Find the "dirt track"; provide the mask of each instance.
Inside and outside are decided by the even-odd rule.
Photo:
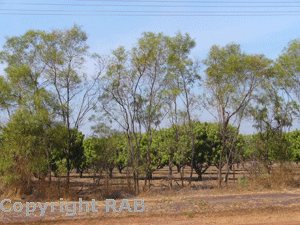
[[[224,195],[220,196],[204,195],[197,192],[186,196],[182,195],[160,198],[161,197],[151,198],[138,197],[144,200],[145,211],[141,213],[133,212],[129,212],[125,210],[121,212],[106,212],[106,205],[105,201],[99,201],[96,207],[97,213],[91,211],[91,201],[90,204],[90,213],[85,212],[85,208],[83,208],[83,212],[79,214],[78,203],[77,204],[76,215],[72,216],[66,216],[66,211],[60,212],[58,204],[55,208],[54,212],[50,212],[50,204],[46,211],[44,216],[40,216],[40,209],[38,208],[28,216],[25,215],[25,204],[21,213],[11,212],[0,212],[0,224],[6,223],[15,224],[19,223],[36,224],[179,224],[276,224],[300,224],[300,191],[295,190],[292,192],[262,193],[246,194]],[[117,200],[116,209],[120,206],[122,200]],[[133,208],[133,199],[129,199],[130,206]],[[6,209],[10,207],[12,208],[12,204],[4,206]]]

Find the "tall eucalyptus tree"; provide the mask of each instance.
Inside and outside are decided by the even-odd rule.
[[[222,174],[222,167],[224,166],[223,157],[225,155],[225,151],[233,151],[233,144],[236,139],[241,121],[244,115],[246,109],[250,101],[254,99],[259,93],[260,89],[259,90],[260,85],[265,84],[268,78],[272,61],[268,59],[263,55],[247,55],[246,53],[242,53],[239,45],[233,43],[222,47],[215,45],[211,47],[207,59],[204,60],[204,63],[207,67],[205,71],[206,75],[205,85],[206,89],[207,99],[208,106],[214,109],[217,113],[215,116],[221,126],[222,146],[219,163],[219,172],[218,179],[219,185],[221,188]],[[236,125],[238,129],[233,137],[228,137],[228,128],[229,123],[236,120],[237,121]]]
[[[5,62],[8,66],[5,69],[6,75],[5,79],[1,78],[0,83],[1,87],[8,83],[11,88],[6,88],[4,97],[1,95],[1,106],[5,108],[11,114],[20,107],[24,107],[32,113],[37,110],[42,109],[47,110],[57,120],[62,122],[68,131],[68,137],[66,141],[65,151],[67,167],[67,188],[69,184],[70,160],[70,151],[72,146],[75,142],[76,138],[72,129],[78,129],[86,114],[94,107],[99,93],[98,82],[104,67],[104,60],[99,56],[95,57],[98,63],[97,73],[88,76],[85,72],[84,64],[87,57],[89,57],[86,33],[79,26],[75,25],[72,28],[64,30],[54,30],[50,32],[35,30],[30,30],[21,36],[8,38],[0,55],[1,62]]]
[[[195,144],[195,137],[193,125],[192,120],[192,112],[198,100],[195,94],[192,89],[196,81],[199,81],[201,78],[199,74],[199,63],[192,60],[189,56],[190,52],[195,46],[195,41],[187,34],[183,35],[178,31],[177,35],[168,39],[168,42],[170,49],[169,61],[168,62],[170,74],[169,76],[172,76],[176,83],[176,89],[174,90],[179,90],[179,95],[176,97],[180,97],[181,101],[184,106],[182,111],[187,119],[188,123],[188,134],[189,132],[188,148],[191,148],[191,168],[189,184],[191,184],[193,173],[194,164]]]

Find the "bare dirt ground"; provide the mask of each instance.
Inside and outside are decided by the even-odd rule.
[[[73,188],[77,188],[81,194],[59,201],[57,197],[53,200],[47,200],[49,204],[45,212],[45,215],[41,216],[41,211],[38,205],[35,211],[26,216],[25,211],[25,202],[39,202],[39,200],[30,197],[26,199],[15,199],[11,202],[4,205],[5,210],[11,208],[11,212],[4,212],[0,209],[0,224],[76,224],[90,224],[94,225],[99,224],[173,224],[177,225],[182,224],[266,224],[271,225],[296,224],[300,224],[300,188],[279,188],[275,190],[264,189],[252,191],[245,188],[239,188],[238,182],[233,183],[231,178],[231,184],[227,188],[217,189],[213,178],[215,174],[214,170],[209,171],[204,177],[204,181],[198,182],[194,181],[192,187],[187,187],[187,181],[185,181],[185,188],[180,188],[181,182],[177,173],[174,177],[178,179],[174,183],[174,188],[171,192],[167,188],[167,182],[165,178],[168,171],[164,169],[154,173],[152,184],[151,191],[145,191],[137,196],[122,193],[114,196],[114,186],[119,188],[120,184],[125,185],[127,181],[117,181],[123,176],[115,171],[113,179],[109,181],[113,192],[109,192],[107,196],[93,192],[89,192],[92,179],[86,175],[84,179],[74,175],[72,179]],[[128,199],[132,211],[134,199],[140,199],[144,200],[145,212],[128,212],[125,208],[122,212],[106,212],[106,199],[116,199],[116,209],[119,209],[122,199]],[[65,204],[72,201],[76,202],[76,212],[74,216],[66,216]],[[78,200],[79,196],[85,202],[89,203],[90,211],[87,213],[84,205],[83,212],[79,212],[79,205]],[[22,212],[14,212],[12,207],[14,202],[20,202],[24,203]],[[55,205],[54,212],[51,212],[50,202],[57,202],[62,203],[63,207],[62,213],[59,205]],[[91,201],[93,198],[98,203],[95,208],[99,212],[92,212]],[[242,177],[242,173],[236,173],[236,177]],[[71,204],[68,208],[75,212]],[[46,201],[41,201],[43,206]],[[98,190],[103,190],[104,186]]]
[[[213,192],[212,194],[198,193],[202,191],[195,191],[187,196],[178,193],[178,196],[174,195],[163,198],[153,198],[139,197],[144,200],[145,212],[128,212],[126,209],[121,212],[106,212],[106,201],[99,201],[95,208],[98,212],[91,212],[91,200],[90,203],[90,211],[88,214],[83,206],[83,212],[79,213],[78,202],[75,216],[66,216],[67,211],[60,212],[59,205],[55,206],[54,212],[50,212],[50,204],[44,216],[40,216],[41,210],[37,207],[36,211],[25,216],[25,203],[22,212],[18,213],[14,212],[0,212],[0,224],[179,224],[277,224],[300,224],[300,190],[287,190],[279,192],[225,195],[216,196]],[[117,210],[121,203],[121,199],[116,201]],[[12,208],[12,204],[6,204],[4,209]],[[130,204],[133,209],[133,199],[128,199]],[[67,203],[62,201],[64,205]]]

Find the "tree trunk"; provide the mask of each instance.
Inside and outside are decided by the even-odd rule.
[[[177,171],[179,174],[181,170],[181,166],[180,165],[176,165],[177,169]]]
[[[223,121],[224,119],[222,134],[222,145],[223,143],[222,150],[220,156],[219,162],[218,179],[218,185],[220,189],[222,186],[222,171],[223,157],[226,147],[226,133],[228,122],[228,120],[229,119],[225,120],[225,112],[223,109]]]
[[[225,183],[227,184],[229,174],[230,170],[230,167],[228,163],[227,164],[227,169],[225,177]]]
[[[51,165],[49,163],[48,167],[49,175],[49,179],[50,185],[52,181],[51,170]]]
[[[126,175],[128,188],[131,188],[130,174],[128,165],[126,165]]]
[[[67,158],[66,162],[67,160],[67,177],[66,180],[67,178],[66,183],[66,188],[67,194],[69,192],[69,188],[70,176],[70,165],[69,154],[67,154],[66,160]],[[69,150],[68,151],[69,153]]]
[[[152,178],[152,174],[151,169],[149,169],[147,174],[149,182],[148,185],[150,191],[151,183],[150,182]]]
[[[182,166],[181,169],[180,174],[182,183],[182,187],[184,187],[184,166]]]
[[[233,171],[233,180],[235,184],[235,167],[233,163],[232,167]]]
[[[202,181],[202,173],[200,173],[202,172],[198,173],[198,181]]]
[[[136,188],[137,192],[136,192],[138,196],[139,192],[139,175],[137,170],[136,175]]]
[[[224,142],[226,141],[223,141],[223,145],[222,150],[220,156],[219,162],[218,175],[218,185],[220,189],[222,185],[221,181],[222,183],[222,166],[223,162],[222,157],[223,159],[223,153],[225,149],[223,148],[225,148],[224,144],[225,146]]]
[[[170,158],[169,165],[169,174],[168,178],[169,182],[169,188],[172,189],[172,168],[173,164],[172,163],[173,159],[171,160]]]
[[[109,167],[108,171],[109,169],[108,173],[109,171],[109,178],[111,179],[113,176],[113,170],[114,168],[113,167]]]

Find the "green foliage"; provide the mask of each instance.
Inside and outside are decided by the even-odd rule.
[[[0,76],[0,106],[0,110],[7,109],[11,106],[11,100],[12,102],[11,95],[12,89],[10,85],[7,82],[3,76]]]
[[[5,70],[5,77],[0,77],[0,109],[6,109],[9,116],[19,109],[25,109],[29,112],[34,115],[41,111],[49,113],[52,121],[58,121],[59,125],[57,124],[47,132],[45,142],[47,146],[46,155],[51,168],[55,172],[59,171],[63,172],[67,168],[67,186],[69,181],[69,170],[74,167],[82,171],[85,167],[82,144],[84,136],[77,132],[78,127],[89,110],[93,107],[98,89],[94,88],[100,75],[87,77],[84,66],[85,60],[88,55],[87,35],[77,24],[69,29],[61,30],[56,29],[49,32],[38,30],[29,30],[24,35],[11,37],[7,38],[6,43],[0,53],[0,61],[7,64]],[[57,129],[61,128],[61,135]],[[74,105],[80,108],[73,108]],[[53,137],[58,137],[55,141]]]
[[[247,55],[246,53],[242,53],[239,45],[233,43],[227,45],[224,47],[212,46],[210,51],[206,60],[203,61],[208,68],[205,70],[206,74],[206,85],[209,96],[208,100],[210,105],[215,105],[220,113],[223,108],[230,116],[235,114],[246,107],[252,96],[256,94],[260,86],[269,76],[271,72],[269,68],[272,62],[272,61],[266,58],[262,55]]]
[[[292,160],[292,154],[290,146],[289,148],[290,143],[288,135],[284,132],[292,126],[293,116],[295,113],[295,106],[294,102],[284,96],[284,92],[280,91],[282,84],[274,82],[271,87],[265,86],[255,105],[250,111],[254,120],[254,126],[258,131],[257,135],[253,135],[254,159],[260,161],[262,165],[266,168],[268,173],[269,173],[274,162],[286,162]],[[272,78],[276,80],[276,77]]]
[[[72,143],[70,151],[70,156],[71,164],[72,164],[71,168],[76,168],[78,172],[83,172],[86,166],[86,160],[84,156],[84,145],[83,147],[84,136],[81,131],[72,130],[73,133],[74,131],[75,141]]]
[[[112,136],[105,138],[104,137],[100,138],[96,138],[94,137],[85,139],[83,142],[84,154],[85,162],[87,167],[92,169],[95,172],[101,172],[106,169],[117,167],[122,170],[126,166],[125,162],[127,158],[126,156],[126,152],[124,152],[122,147],[122,143],[120,143],[120,139],[122,139],[122,136],[112,135]]]
[[[240,153],[244,161],[255,161],[260,163],[258,164],[262,166],[266,169],[267,173],[270,173],[272,166],[275,162],[283,163],[285,162],[289,162],[293,160],[297,161],[297,145],[293,144],[294,140],[296,144],[297,135],[296,132],[286,133],[280,133],[276,132],[270,129],[263,133],[259,132],[257,134],[249,135],[245,136],[245,143],[243,147],[243,151]]]
[[[84,157],[86,160],[86,165],[93,170],[100,171],[106,168],[109,164],[113,164],[115,167],[124,168],[128,164],[130,156],[128,150],[127,151],[128,140],[124,134],[115,134],[108,137],[96,138],[88,138],[83,141],[84,153]],[[169,155],[174,151],[173,164],[176,165],[190,165],[191,157],[191,147],[187,149],[188,143],[188,129],[186,125],[178,126],[178,129],[181,133],[180,143],[175,141],[175,131],[173,126],[168,129],[162,129],[154,133],[150,150],[150,171],[151,173],[157,169],[169,164]],[[222,146],[222,139],[220,135],[218,125],[214,123],[206,123],[194,122],[193,126],[195,130],[195,164],[194,164],[196,171],[200,174],[204,173],[209,166],[218,163],[220,153]],[[140,147],[140,160],[143,161],[148,151],[149,137],[146,133],[144,133],[141,140]],[[208,165],[206,169],[203,168],[197,171],[204,163]],[[242,145],[241,142],[242,137],[241,136],[237,142],[237,146]],[[141,172],[145,173],[147,167],[144,167]]]
[[[291,126],[295,116],[299,116],[300,58],[300,40],[291,41],[275,63],[262,55],[250,55],[241,51],[240,45],[231,43],[223,47],[213,45],[203,63],[206,67],[205,96],[206,105],[214,110],[218,123],[196,122],[191,120],[191,110],[195,108],[199,100],[193,91],[194,84],[201,79],[199,72],[199,64],[190,57],[190,53],[197,43],[187,34],[177,33],[173,36],[167,36],[162,33],[144,32],[132,49],[128,51],[122,46],[114,50],[102,79],[102,94],[99,98],[101,109],[98,113],[98,123],[92,128],[99,138],[88,138],[84,140],[84,135],[78,129],[86,113],[95,106],[95,100],[98,96],[99,88],[90,93],[99,79],[93,79],[90,85],[84,66],[88,54],[87,35],[79,26],[75,25],[71,28],[63,30],[56,29],[49,32],[37,30],[29,30],[24,35],[7,38],[0,55],[0,62],[6,64],[5,76],[0,76],[0,111],[7,112],[8,120],[7,125],[0,121],[0,170],[4,184],[29,184],[33,175],[39,174],[47,175],[51,170],[56,174],[69,173],[70,169],[75,168],[81,173],[87,168],[92,169],[94,173],[116,167],[120,170],[129,165],[135,174],[144,173],[149,179],[156,169],[168,165],[193,166],[200,179],[203,173],[213,164],[222,168],[225,160],[228,165],[244,160],[257,160],[270,172],[273,162],[300,161],[300,131],[286,132]],[[238,135],[239,123],[246,115],[253,119],[257,134],[251,135]],[[105,118],[109,118],[111,126],[118,124],[125,133],[118,133],[111,129]],[[159,129],[162,121],[168,117],[171,123],[170,127]],[[237,127],[230,125],[236,119]],[[94,58],[100,60],[100,56],[94,54]]]
[[[268,59],[263,55],[247,55],[246,53],[242,53],[239,45],[232,43],[224,47],[220,47],[215,45],[211,47],[208,57],[203,62],[207,67],[205,71],[206,75],[206,79],[205,84],[207,93],[206,104],[215,111],[215,114],[221,126],[220,132],[222,136],[223,147],[220,154],[219,169],[219,175],[218,179],[219,183],[219,187],[221,187],[222,175],[222,164],[223,156],[228,154],[232,157],[226,157],[226,162],[229,167],[231,163],[234,163],[234,159],[237,156],[234,151],[236,138],[237,138],[238,132],[236,132],[229,137],[227,128],[231,121],[235,120],[237,121],[236,126],[239,127],[247,109],[249,104],[254,97],[260,94],[260,88],[269,85],[267,81],[272,71],[270,67],[273,61]]]
[[[34,115],[25,109],[20,109],[12,116],[10,122],[2,130],[2,136],[3,140],[1,146],[0,165],[0,169],[2,176],[2,180],[5,184],[20,185],[27,185],[32,177],[34,173],[46,172],[47,170],[48,163],[45,150],[46,146],[45,139],[45,120],[48,116],[41,117],[41,115]]]
[[[292,160],[298,163],[300,160],[300,132],[298,129],[292,132],[287,133],[287,137],[289,144],[290,142],[289,151],[291,152]]]
[[[207,163],[211,165],[212,164],[217,164],[219,160],[219,155],[221,150],[222,144],[222,138],[220,135],[219,129],[220,129],[218,124],[214,123],[199,123],[199,122],[195,124],[196,145],[195,162],[200,164]]]
[[[300,40],[296,39],[289,42],[287,47],[285,48],[284,49],[282,53],[277,60],[276,68],[279,76],[279,83],[283,84],[287,89],[285,89],[289,91],[291,90],[292,92],[298,100],[299,102],[299,96],[297,93],[299,90],[300,78],[299,74],[300,70]]]
[[[104,165],[106,162],[106,157],[107,151],[106,153],[107,145],[107,139],[103,138],[88,138],[83,141],[84,153],[85,159],[86,157],[86,164],[91,167],[97,172],[104,167]]]
[[[7,63],[8,66],[4,69],[6,76],[0,79],[0,87],[4,94],[1,98],[0,102],[5,103],[5,108],[11,112],[17,108],[13,106],[21,107],[25,107],[29,110],[32,111],[42,107],[52,111],[55,104],[54,97],[50,90],[45,89],[43,73],[45,69],[44,63],[40,56],[42,49],[43,51],[44,46],[41,42],[43,32],[30,30],[23,35],[23,36],[7,38],[7,40],[0,55],[0,60]]]

